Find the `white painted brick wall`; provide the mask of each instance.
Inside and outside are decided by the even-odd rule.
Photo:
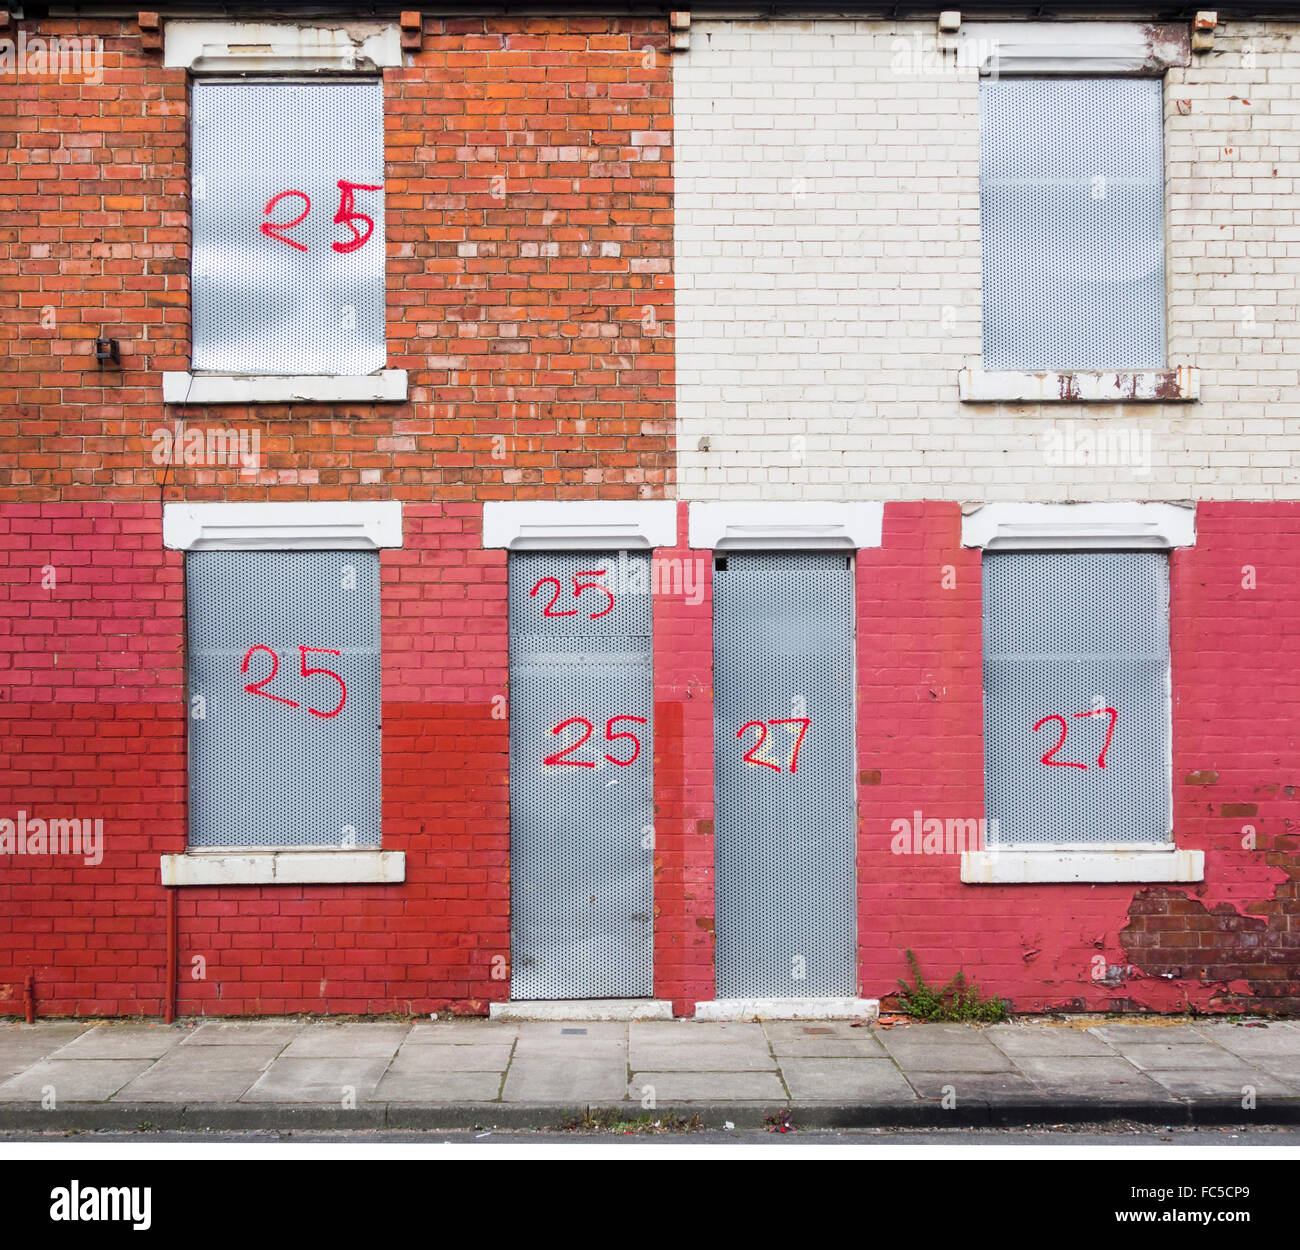
[[[1202,371],[1200,403],[1141,405],[968,405],[958,402],[957,372],[981,356],[978,83],[973,69],[910,72],[902,54],[934,36],[933,22],[753,22],[696,20],[689,51],[674,58],[679,492],[690,499],[1300,499],[1300,25],[1234,23],[1217,33],[1215,51],[1167,74],[1165,91],[1168,353]]]

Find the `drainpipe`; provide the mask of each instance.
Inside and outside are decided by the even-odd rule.
[[[176,1011],[177,920],[176,887],[167,887],[166,927],[167,931],[166,948],[166,984],[164,996],[163,1015],[164,1021],[169,1024],[174,1022]]]
[[[29,970],[26,975],[24,983],[24,995],[25,1017],[27,1024],[35,1024],[36,1016],[35,978],[34,970]]]

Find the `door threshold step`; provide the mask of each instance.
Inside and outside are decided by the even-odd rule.
[[[875,1020],[879,1015],[879,1000],[845,997],[777,998],[776,997],[709,1000],[696,1003],[695,1019],[702,1021],[741,1021],[755,1019],[858,1019]]]
[[[494,1002],[490,1004],[490,1018],[498,1020],[538,1021],[561,1020],[609,1021],[660,1019],[673,1019],[672,1005],[669,1000],[637,999],[596,999],[592,1000],[562,1000]]]

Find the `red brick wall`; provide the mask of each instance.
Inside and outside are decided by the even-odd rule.
[[[410,403],[162,406],[160,372],[189,368],[188,88],[186,71],[162,68],[161,53],[144,51],[134,21],[73,19],[21,24],[30,34],[104,38],[103,84],[0,78],[0,310],[0,439],[17,454],[0,469],[0,489],[25,500],[303,498],[662,498],[672,484],[671,90],[665,19],[596,18],[430,20],[412,66],[385,71],[389,365],[409,372]],[[152,462],[153,433],[181,416],[204,427],[258,430],[265,468],[252,478],[227,468],[159,467]],[[120,339],[122,368],[99,370],[93,359],[94,338]]]
[[[654,658],[656,691],[655,798],[655,997],[672,1000],[675,1015],[693,1015],[695,1002],[714,998],[713,752],[712,553],[689,549],[687,505],[678,505],[678,546],[656,551],[657,560],[693,561],[702,593],[698,605],[688,602],[693,595],[659,595],[654,602]]]
[[[946,981],[958,970],[1020,1009],[1297,1009],[1300,971],[1300,863],[1293,826],[1300,815],[1300,681],[1293,662],[1298,632],[1294,589],[1300,582],[1300,505],[1204,503],[1197,508],[1197,543],[1171,555],[1174,835],[1179,847],[1206,851],[1205,882],[1176,888],[1123,885],[967,886],[960,884],[958,855],[894,855],[890,824],[919,810],[927,817],[977,818],[983,816],[980,553],[960,548],[960,508],[952,504],[889,505],[881,549],[860,553],[858,565],[859,756],[860,760],[859,928],[862,989],[871,996],[894,992],[899,976],[910,977],[902,951],[912,948],[928,981]],[[1242,589],[1245,566],[1256,568],[1256,589]],[[1242,846],[1245,826],[1255,829],[1255,848]],[[943,589],[945,568],[956,574],[955,587]]]
[[[7,607],[0,614],[0,817],[103,819],[103,860],[91,867],[79,856],[6,856],[0,863],[0,999],[21,997],[21,980],[34,968],[42,1013],[158,1013],[162,999],[165,946],[165,898],[159,883],[159,853],[183,849],[185,821],[185,727],[182,658],[182,569],[179,554],[162,548],[160,509],[156,503],[6,504],[0,510],[0,575]]]

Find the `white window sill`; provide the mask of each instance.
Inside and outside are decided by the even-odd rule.
[[[324,850],[276,851],[197,852],[161,856],[161,878],[163,886],[207,886],[284,884],[399,883],[405,880],[405,852]]]
[[[1132,371],[1066,371],[1054,372],[986,371],[976,368],[961,369],[958,379],[960,401],[971,403],[1084,403],[1193,402],[1199,400],[1199,371],[1186,364],[1169,369]]]
[[[163,401],[167,404],[273,403],[304,402],[344,403],[357,402],[404,402],[407,398],[407,372],[403,370],[384,370],[376,374],[355,376],[309,375],[261,375],[173,372],[162,373]]]
[[[1087,850],[1050,848],[1041,850],[991,850],[962,852],[961,881],[967,884],[1106,883],[1181,883],[1198,882],[1204,880],[1204,851],[1195,850],[1136,848]]]

